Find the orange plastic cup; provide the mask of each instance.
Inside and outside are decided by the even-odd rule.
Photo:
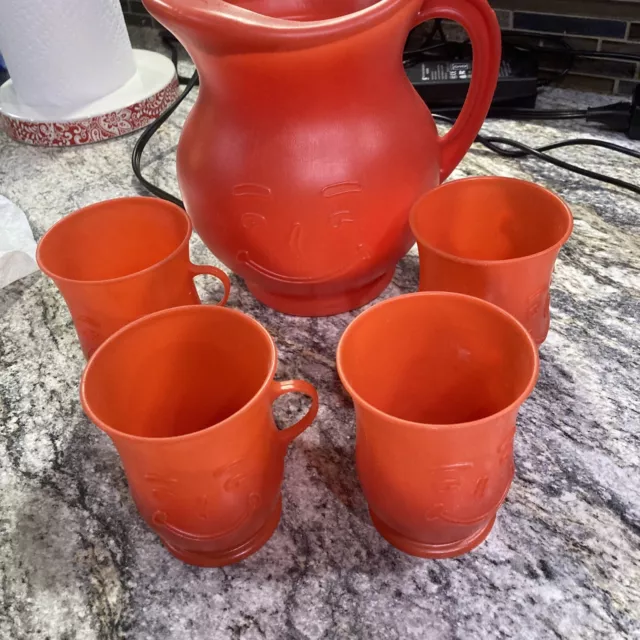
[[[527,331],[510,314],[480,299],[453,293],[419,293],[390,299],[363,312],[345,331],[338,346],[337,365],[341,380],[354,401],[356,412],[356,467],[375,527],[392,545],[409,554],[427,558],[445,558],[460,555],[479,545],[490,534],[497,512],[508,493],[514,473],[513,444],[517,412],[536,384],[539,366],[536,346]]]
[[[97,203],[69,214],[53,226],[39,242],[36,258],[41,270],[53,280],[62,294],[71,313],[84,354],[87,358],[112,334],[127,324],[145,315],[171,307],[201,303],[193,281],[196,275],[213,275],[224,284],[224,294],[219,304],[224,305],[229,296],[230,284],[228,276],[216,267],[191,264],[189,256],[189,242],[193,226],[186,213],[176,205],[153,198],[129,197]]]
[[[169,551],[185,563],[213,568],[237,562],[256,552],[271,537],[280,519],[284,460],[288,445],[312,423],[319,407],[315,387],[304,381],[275,382],[277,355],[275,345],[266,330],[254,320],[238,311],[214,306],[188,306],[161,311],[134,322],[113,335],[95,353],[86,367],[81,384],[81,398],[84,409],[93,422],[110,436],[119,452],[134,501],[147,524],[158,534]],[[271,405],[278,397],[291,392],[305,393],[313,401],[307,414],[293,426],[279,432],[274,422]]]
[[[558,196],[535,184],[517,179],[498,177],[481,177],[452,181],[424,195],[414,206],[410,218],[411,227],[418,242],[420,258],[420,290],[458,292],[482,298],[503,308],[517,318],[529,331],[538,345],[543,343],[548,333],[550,322],[550,284],[558,252],[572,234],[573,221],[570,209]]]

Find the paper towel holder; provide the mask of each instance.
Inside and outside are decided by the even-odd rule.
[[[74,146],[97,142],[125,135],[148,125],[176,100],[179,92],[179,85],[175,67],[169,59],[160,53],[134,48],[133,55],[137,71],[124,85],[107,95],[71,112],[63,118],[57,117],[23,104],[17,96],[11,78],[0,87],[0,128],[15,140],[38,146]]]

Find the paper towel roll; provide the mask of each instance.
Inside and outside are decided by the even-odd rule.
[[[0,47],[20,101],[41,112],[43,116],[58,116],[64,118],[66,114],[114,91],[130,79],[136,71],[132,50],[119,0],[0,0],[2,6],[0,24]]]

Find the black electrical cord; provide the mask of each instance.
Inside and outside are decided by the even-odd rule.
[[[532,34],[524,34],[520,32],[515,32],[507,30],[501,32],[503,40],[503,48],[510,47],[525,52],[537,54],[558,54],[560,58],[566,60],[565,64],[561,71],[553,73],[550,77],[539,79],[537,83],[539,87],[544,87],[561,80],[572,70],[576,55],[575,51],[571,45],[563,38],[559,36]],[[533,44],[532,40],[536,41],[541,44]],[[547,43],[552,46],[545,46],[541,43]]]
[[[155,196],[173,203],[184,208],[184,204],[181,200],[145,179],[141,171],[141,159],[144,149],[151,138],[156,132],[168,119],[175,111],[194,87],[198,84],[198,73],[194,72],[186,87],[176,101],[153,122],[145,129],[139,139],[137,140],[132,153],[132,166],[134,173],[142,185]]]
[[[531,34],[510,30],[502,30],[503,43],[537,54],[558,54],[562,57],[567,55],[567,63],[561,71],[550,78],[540,81],[539,86],[544,86],[560,80],[572,70],[576,58],[607,59],[636,62],[640,62],[640,54],[635,53],[612,52],[575,49],[561,36]],[[541,43],[551,43],[552,46],[546,46]],[[540,43],[536,45],[532,41]]]
[[[491,117],[506,119],[527,120],[547,120],[551,119],[558,120],[567,120],[584,119],[587,113],[587,109],[567,110],[541,109],[531,109],[512,107],[505,108],[499,107],[491,108]]]
[[[580,49],[575,49],[561,36],[555,36],[551,34],[531,34],[524,32],[509,30],[502,30],[503,39],[510,44],[528,51],[545,54],[554,53],[567,53],[575,57],[582,57],[612,59],[627,60],[636,62],[640,61],[640,54],[636,53],[611,52]],[[557,46],[544,46],[532,44],[531,41],[536,41],[540,43],[547,42]]]
[[[495,106],[490,109],[488,116],[492,118],[523,120],[567,120],[584,119],[590,111],[586,109],[533,109],[513,107],[505,107]],[[441,107],[434,110],[443,115],[457,115],[461,111],[460,107]]]
[[[636,159],[640,159],[640,153],[632,149],[606,141],[586,138],[576,138],[549,144],[536,150],[544,152],[560,148],[572,146],[593,146],[602,148],[631,157]],[[512,157],[519,158],[529,154],[525,151],[516,150],[511,153]]]
[[[505,157],[516,158],[522,158],[532,156],[556,166],[583,176],[622,188],[640,195],[640,187],[622,180],[593,171],[582,168],[549,155],[545,152],[563,147],[571,146],[586,145],[601,147],[636,158],[640,159],[640,153],[622,146],[604,141],[587,139],[573,139],[534,148],[514,140],[502,137],[486,136],[479,133],[476,137],[476,141],[492,151]],[[434,119],[451,124],[455,124],[455,120],[441,114],[434,114]]]
[[[598,58],[624,60],[636,62],[640,61],[640,54],[632,54],[613,52],[600,52],[585,50],[572,49],[571,51],[572,55],[579,57]]]
[[[180,84],[187,84],[192,79],[188,77],[180,75],[178,69],[178,60],[179,56],[178,51],[178,41],[173,34],[168,31],[162,31],[160,36],[163,43],[170,51],[171,60],[176,70],[176,73]],[[199,79],[195,84],[199,86]]]
[[[558,72],[552,72],[552,76],[545,78],[538,79],[538,87],[546,87],[561,80],[572,70],[577,53],[573,48],[563,37],[547,34],[543,35],[539,34],[530,34],[508,30],[502,30],[503,48],[509,47],[532,54],[556,54],[562,59],[566,60],[562,69]]]

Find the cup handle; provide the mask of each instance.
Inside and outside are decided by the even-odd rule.
[[[218,302],[216,306],[224,306],[229,298],[231,285],[230,279],[225,272],[218,268],[207,265],[199,265],[191,264],[191,276],[194,278],[199,275],[210,275],[216,277],[222,282],[224,289],[224,293],[222,299]]]
[[[273,381],[271,393],[273,402],[278,398],[289,393],[301,393],[311,398],[311,407],[305,416],[299,421],[293,425],[283,430],[279,431],[279,436],[286,447],[307,428],[312,424],[318,412],[319,404],[318,395],[316,390],[310,383],[299,380],[292,380],[284,382]]]
[[[441,165],[440,182],[444,182],[460,162],[474,141],[490,108],[498,78],[501,56],[501,33],[495,13],[486,0],[425,0],[418,15],[418,23],[432,19],[443,18],[455,21],[464,27],[469,36],[473,51],[473,70],[468,94],[456,123],[446,135],[440,139]]]

